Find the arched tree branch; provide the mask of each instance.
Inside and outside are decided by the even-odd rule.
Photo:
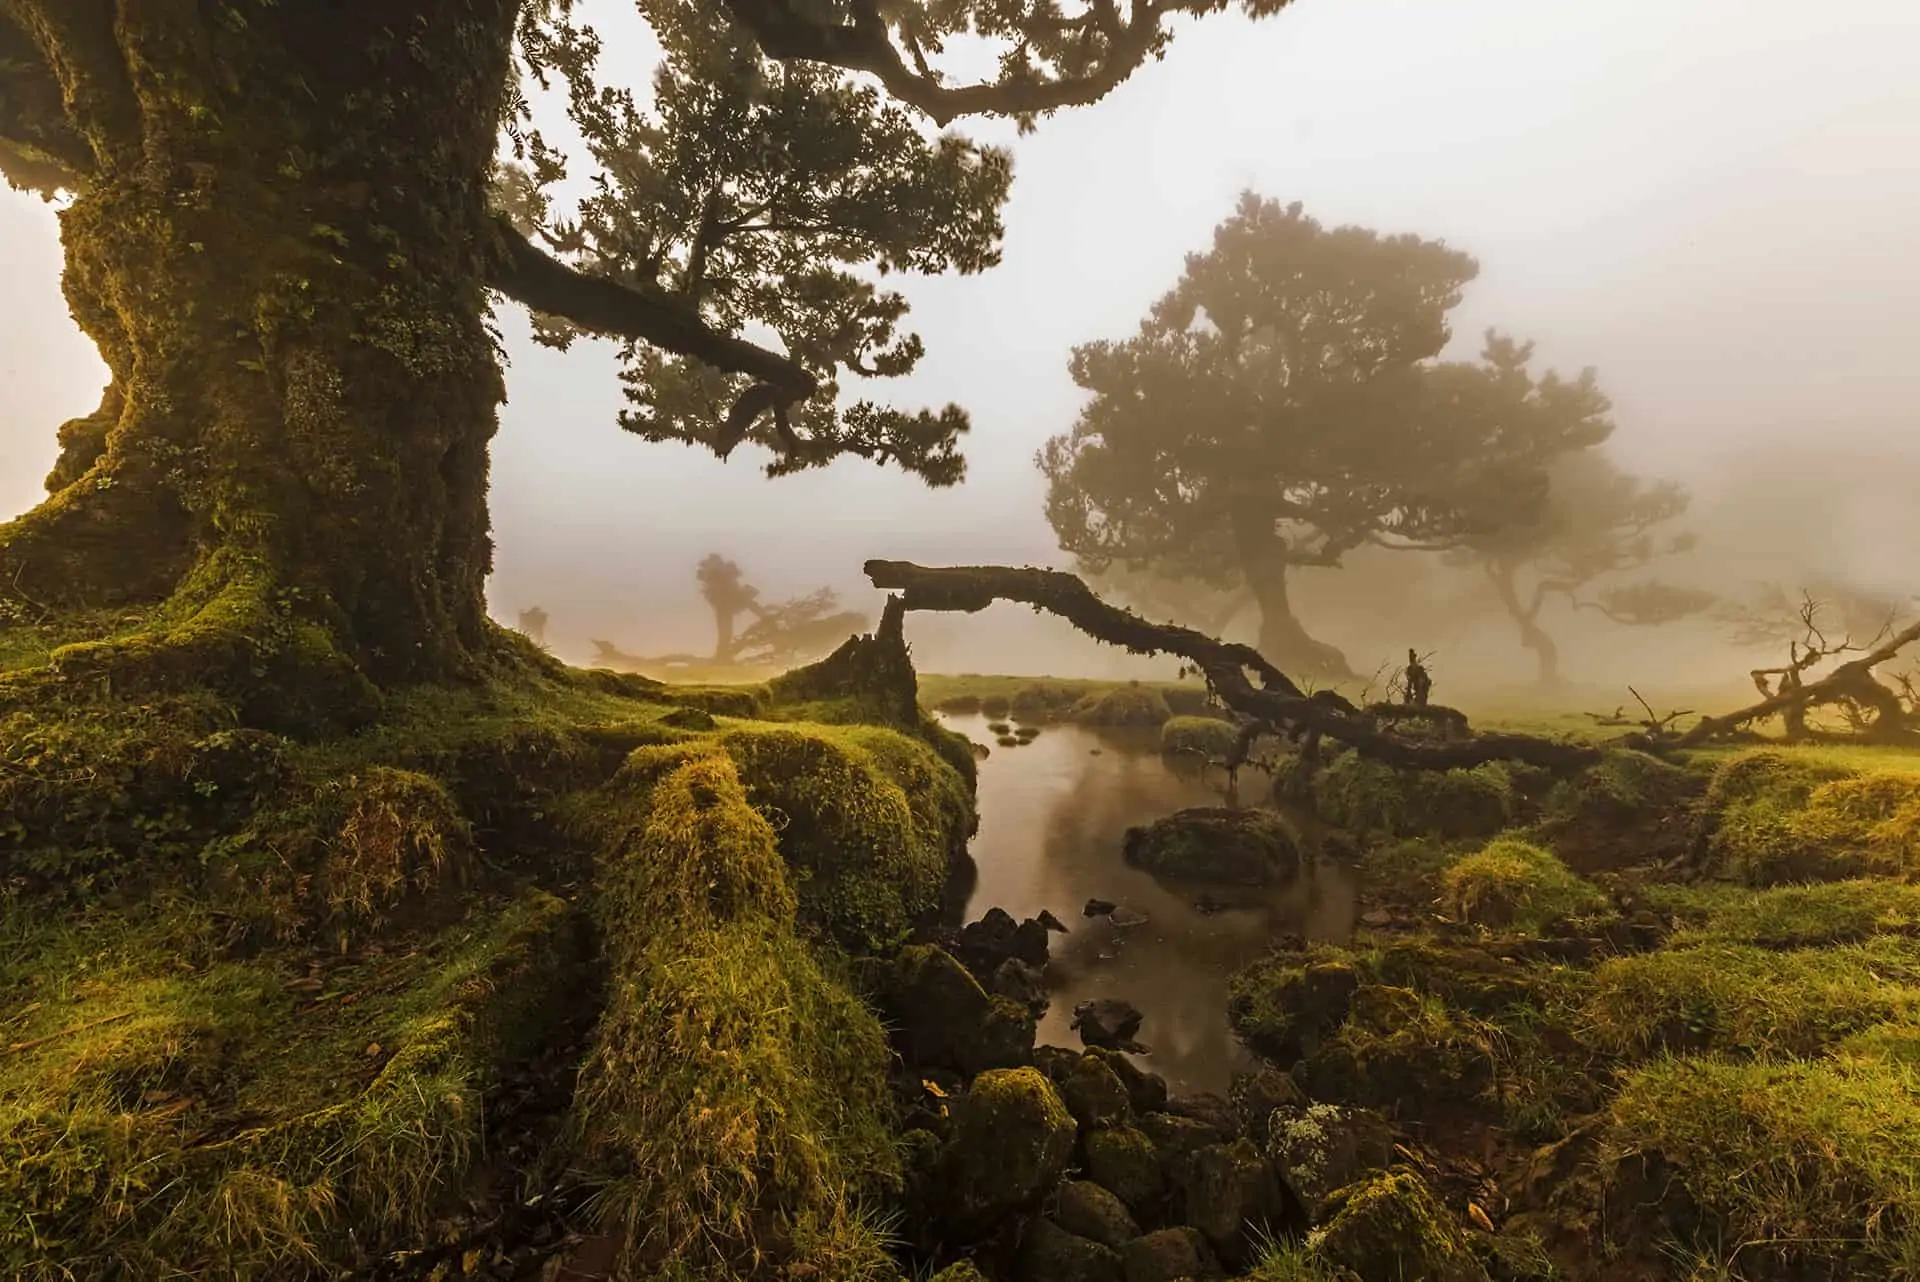
[[[1343,742],[1367,756],[1398,767],[1433,770],[1468,767],[1500,760],[1515,760],[1555,770],[1576,770],[1599,759],[1597,747],[1515,734],[1481,734],[1440,741],[1414,739],[1382,727],[1379,717],[1328,691],[1309,695],[1249,646],[1223,642],[1188,628],[1156,624],[1100,600],[1077,576],[1059,571],[991,566],[923,567],[905,562],[876,560],[865,563],[864,572],[877,589],[901,592],[903,609],[976,613],[996,601],[1020,602],[1064,619],[1086,635],[1137,654],[1175,654],[1197,665],[1223,703],[1278,734],[1302,733]]]

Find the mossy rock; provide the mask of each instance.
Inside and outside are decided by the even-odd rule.
[[[1488,1275],[1461,1230],[1422,1178],[1412,1171],[1396,1170],[1372,1176],[1335,1193],[1328,1202],[1326,1220],[1315,1235],[1317,1255],[1368,1280],[1419,1282],[1487,1282]]]
[[[1107,1126],[1126,1124],[1131,1118],[1131,1101],[1126,1086],[1104,1059],[1090,1053],[1082,1056],[1058,1084],[1063,1100],[1081,1128],[1092,1131]]]
[[[1394,1160],[1395,1130],[1385,1118],[1369,1110],[1351,1109],[1323,1101],[1304,1106],[1281,1109],[1270,1119],[1266,1147],[1280,1169],[1285,1182],[1311,1221],[1324,1219],[1332,1195],[1368,1173],[1388,1166]]]
[[[1466,1103],[1477,1099],[1493,1080],[1496,1031],[1483,1022],[1450,1007],[1439,998],[1407,988],[1368,983],[1354,993],[1346,1019],[1297,1069],[1309,1095],[1346,1104],[1394,1109],[1404,1106],[1423,1109],[1437,1102]]]
[[[1321,948],[1299,955],[1274,954],[1236,973],[1230,982],[1229,1021],[1247,1045],[1284,1068],[1317,1049],[1346,1017],[1352,998],[1363,981],[1351,961],[1337,949]]]
[[[850,726],[750,726],[727,731],[717,741],[736,762],[753,804],[775,819],[781,853],[797,873],[802,919],[855,950],[879,950],[905,936],[914,922],[938,907],[955,852],[962,848],[973,823],[971,801],[960,775],[927,743],[889,729]]]
[[[1179,1225],[1139,1236],[1126,1243],[1120,1252],[1124,1282],[1175,1282],[1215,1275],[1218,1271],[1206,1238],[1195,1228]]]
[[[1920,1108],[1911,1064],[1843,1064],[1786,1060],[1746,1064],[1714,1059],[1666,1059],[1628,1073],[1608,1112],[1601,1153],[1611,1231],[1618,1242],[1645,1258],[1657,1259],[1668,1242],[1710,1248],[1723,1243],[1743,1244],[1733,1259],[1740,1276],[1759,1282],[1901,1276],[1911,1258],[1911,1233],[1920,1220],[1920,1183],[1914,1180],[1914,1153],[1920,1153]]]
[[[986,1278],[974,1263],[968,1260],[961,1260],[944,1268],[930,1278],[930,1282],[987,1282]]]
[[[1022,1235],[1017,1262],[1018,1275],[1025,1282],[1123,1282],[1120,1256],[1109,1246],[1075,1234],[1046,1219],[1029,1221]]]
[[[1199,1231],[1227,1265],[1237,1268],[1250,1262],[1260,1236],[1277,1231],[1288,1210],[1279,1176],[1261,1149],[1250,1140],[1242,1139],[1229,1144],[1216,1144],[1199,1150],[1181,1163],[1178,1178],[1182,1219]]]
[[[1032,1204],[1058,1181],[1074,1148],[1075,1124],[1051,1082],[1035,1068],[992,1070],[978,1075],[958,1108],[944,1163],[956,1224],[964,1230],[984,1227],[998,1216]]]
[[[1086,1180],[1069,1180],[1060,1188],[1054,1215],[1060,1226],[1075,1234],[1116,1250],[1141,1232],[1134,1216],[1116,1194],[1096,1183]]]
[[[1467,769],[1440,771],[1399,770],[1346,751],[1315,776],[1312,786],[1315,808],[1323,819],[1358,834],[1402,837],[1428,835],[1451,839],[1494,836],[1513,821],[1516,800],[1509,770],[1498,762]]]
[[[909,945],[888,966],[882,981],[881,1004],[895,1030],[894,1038],[907,1062],[915,1066],[954,1068],[970,1076],[992,1069],[1017,1067],[1031,1060],[1036,1023],[1028,1010],[1016,1001],[987,993],[972,974],[954,957],[933,945]]]
[[[1086,1136],[1084,1143],[1087,1177],[1114,1193],[1142,1220],[1152,1221],[1166,1192],[1166,1177],[1157,1148],[1143,1132],[1130,1125],[1096,1131]]]
[[[1205,807],[1182,810],[1143,827],[1128,828],[1123,841],[1126,862],[1168,880],[1245,885],[1270,885],[1298,875],[1302,858],[1297,834],[1285,819],[1273,811]]]
[[[1217,717],[1174,715],[1161,724],[1160,751],[1169,757],[1211,760],[1228,758],[1238,741],[1240,730],[1231,722]]]
[[[1116,728],[1159,728],[1173,716],[1160,690],[1136,683],[1085,695],[1074,703],[1070,713],[1071,719],[1083,725]]]
[[[1573,874],[1553,853],[1521,840],[1503,838],[1454,861],[1440,876],[1443,905],[1456,919],[1487,928],[1537,934],[1579,917],[1600,914],[1610,906],[1608,898],[1599,888]]]

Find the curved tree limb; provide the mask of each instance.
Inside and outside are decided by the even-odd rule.
[[[1768,698],[1724,716],[1706,717],[1679,736],[1665,740],[1662,746],[1680,748],[1697,746],[1773,716],[1805,711],[1817,706],[1851,701],[1873,709],[1877,716],[1863,737],[1876,742],[1920,742],[1914,716],[1893,692],[1874,678],[1871,669],[1895,657],[1906,646],[1920,640],[1920,621],[1890,635],[1856,659],[1845,662],[1820,679],[1805,683],[1783,682],[1782,688]]]
[[[900,592],[903,609],[974,613],[997,601],[1020,602],[1062,618],[1092,638],[1140,654],[1172,654],[1196,664],[1225,705],[1278,732],[1334,739],[1391,766],[1431,770],[1468,767],[1500,760],[1514,760],[1559,771],[1577,769],[1598,760],[1599,750],[1592,746],[1514,734],[1483,734],[1442,741],[1420,741],[1383,728],[1378,717],[1329,691],[1309,695],[1249,646],[1223,642],[1186,627],[1156,624],[1100,600],[1077,576],[1060,571],[992,566],[924,567],[907,562],[872,560],[862,568],[877,589]]]
[[[640,341],[727,372],[747,375],[758,381],[739,397],[725,424],[726,439],[714,445],[723,456],[761,415],[771,410],[784,425],[786,409],[820,390],[816,376],[789,358],[709,326],[693,308],[671,297],[580,272],[537,247],[502,214],[494,219],[504,253],[494,256],[489,285],[537,312],[559,317],[600,335]]]

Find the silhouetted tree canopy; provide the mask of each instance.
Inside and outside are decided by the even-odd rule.
[[[1328,228],[1291,206],[1248,193],[1216,231],[1210,250],[1188,256],[1184,273],[1128,340],[1089,342],[1072,353],[1072,376],[1092,396],[1071,432],[1049,440],[1037,460],[1048,480],[1047,515],[1063,546],[1096,575],[1115,562],[1224,586],[1244,581],[1262,608],[1261,651],[1274,663],[1312,675],[1351,676],[1345,657],[1307,634],[1290,610],[1287,575],[1296,567],[1333,567],[1364,542],[1420,547],[1459,539],[1494,505],[1503,517],[1540,493],[1543,483],[1526,460],[1512,456],[1509,423],[1473,401],[1479,385],[1452,373],[1430,378],[1430,366],[1450,337],[1446,317],[1478,270],[1472,257],[1436,242],[1356,227]]]
[[[761,603],[759,589],[747,583],[740,565],[715,552],[700,560],[695,572],[703,597],[714,614],[716,633],[713,661],[720,664],[789,665],[817,657],[867,627],[867,617],[856,612],[838,611],[838,593],[828,587],[776,604]],[[736,627],[741,614],[751,615],[753,620],[744,630]]]
[[[1622,582],[1620,576],[1695,545],[1694,536],[1671,528],[1689,506],[1686,491],[1673,482],[1648,482],[1623,471],[1600,449],[1616,428],[1592,370],[1571,381],[1549,372],[1536,379],[1528,370],[1534,347],[1491,334],[1480,362],[1437,365],[1428,376],[1436,410],[1498,426],[1502,452],[1545,471],[1546,499],[1508,506],[1493,499],[1480,505],[1481,523],[1452,542],[1447,561],[1482,570],[1507,615],[1517,624],[1523,646],[1535,653],[1542,683],[1560,681],[1559,648],[1540,620],[1547,603],[1559,599],[1626,625],[1668,624],[1712,605],[1712,594],[1651,579]]]
[[[47,504],[0,528],[0,594],[43,610],[163,599],[185,582],[194,589],[155,638],[88,651],[88,673],[259,682],[268,667],[255,641],[329,686],[326,707],[354,706],[340,682],[439,679],[468,673],[489,639],[482,589],[491,561],[485,478],[502,385],[487,309],[494,293],[527,305],[545,342],[589,332],[621,343],[629,430],[729,453],[743,440],[771,448],[776,474],[861,455],[946,486],[962,477],[960,409],[904,412],[842,394],[844,380],[903,375],[921,356],[900,296],[875,284],[880,275],[981,271],[996,262],[1011,171],[1005,153],[934,131],[966,115],[1038,116],[1097,100],[1169,46],[1171,17],[1224,11],[1223,0],[1091,0],[1078,7],[769,0],[641,0],[637,7],[665,55],[646,96],[627,90],[644,68],[612,66],[570,0],[258,0],[142,5],[120,0],[0,0],[0,170],[16,187],[74,196],[62,215],[68,302],[112,372],[99,410],[65,427]],[[585,155],[563,157],[530,126],[528,80],[563,86]],[[999,47],[998,70],[974,84],[941,69],[945,45],[962,36]],[[552,186],[573,163],[588,167],[592,194],[572,213],[551,202]],[[1240,0],[1254,18],[1278,12],[1285,0]]]

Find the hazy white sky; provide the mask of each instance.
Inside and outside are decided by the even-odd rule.
[[[1838,442],[1909,450],[1920,374],[1920,6],[1910,0],[1302,0],[1277,19],[1253,25],[1222,15],[1183,29],[1170,54],[1097,106],[1057,117],[1018,144],[1004,264],[988,276],[908,282],[915,323],[930,348],[919,374],[888,391],[901,404],[965,403],[973,413],[970,481],[944,494],[858,461],[771,483],[744,453],[727,466],[683,448],[646,445],[613,425],[621,396],[604,346],[551,354],[527,344],[520,315],[506,316],[514,362],[494,460],[495,608],[505,618],[537,599],[564,654],[592,635],[651,650],[703,641],[690,564],[713,547],[740,556],[774,595],[829,581],[852,590],[864,557],[1045,560],[1053,554],[1031,456],[1044,437],[1069,425],[1078,402],[1064,365],[1073,343],[1127,333],[1245,187],[1303,203],[1316,217],[1442,237],[1480,257],[1484,271],[1457,315],[1457,343],[1470,350],[1487,323],[1538,339],[1542,359],[1566,368],[1595,364],[1615,401],[1623,456],[1712,488],[1727,452]],[[59,252],[52,213],[31,196],[0,194],[0,516],[36,502],[60,421],[95,405],[103,373],[58,293]],[[615,51],[644,51],[623,0],[589,5]],[[968,131],[1010,142],[1012,130],[990,122]]]

